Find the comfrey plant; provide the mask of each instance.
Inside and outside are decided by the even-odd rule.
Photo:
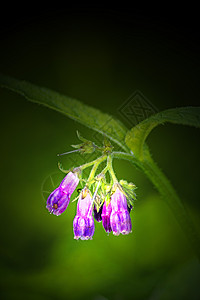
[[[200,259],[200,238],[178,195],[170,182],[154,161],[147,145],[146,140],[152,129],[161,124],[167,122],[178,124],[200,127],[200,107],[182,107],[169,109],[158,113],[144,120],[129,130],[119,121],[113,118],[109,115],[69,97],[61,95],[48,89],[39,87],[30,83],[2,75],[0,75],[0,86],[7,88],[24,96],[29,100],[43,105],[57,111],[103,135],[109,140],[120,147],[120,152],[110,151],[106,152],[105,149],[97,160],[75,168],[68,173],[60,185],[49,197],[47,203],[47,208],[52,214],[59,215],[67,208],[72,193],[78,184],[78,182],[83,182],[81,174],[86,167],[93,165],[89,178],[85,181],[85,185],[79,195],[77,207],[77,214],[74,220],[74,230],[75,238],[89,239],[93,236],[94,230],[93,216],[98,221],[102,223],[106,232],[112,232],[116,235],[121,233],[124,234],[131,232],[131,223],[129,214],[132,207],[135,196],[132,184],[116,179],[112,166],[112,160],[115,158],[128,160],[134,166],[145,174],[153,184],[169,207],[186,235],[196,254]],[[77,151],[90,151],[91,147],[95,148],[92,142],[89,142],[77,147]],[[96,172],[99,165],[102,161],[107,161],[106,169],[98,174]],[[110,182],[106,181],[105,172],[110,173]]]
[[[66,210],[72,194],[78,185],[80,180],[84,188],[79,192],[77,207],[77,213],[73,222],[74,238],[84,240],[92,239],[95,229],[93,215],[97,222],[101,222],[106,232],[109,233],[112,231],[114,235],[118,236],[120,234],[130,234],[132,227],[130,213],[134,201],[136,196],[134,191],[136,187],[133,183],[128,183],[124,180],[118,181],[115,175],[112,164],[112,144],[106,139],[104,139],[103,147],[99,147],[92,142],[81,137],[78,132],[78,136],[82,143],[82,144],[72,146],[78,149],[74,152],[78,151],[82,153],[91,153],[96,150],[102,154],[95,160],[70,170],[61,183],[48,197],[46,206],[50,213],[58,216]],[[83,179],[83,173],[85,169],[91,167],[92,167],[90,174],[87,180]],[[106,165],[100,173],[96,174],[100,165],[105,162],[106,160]],[[109,182],[107,182],[106,175],[109,172]],[[69,154],[73,151],[61,154]],[[61,167],[59,168],[64,172],[65,172]]]

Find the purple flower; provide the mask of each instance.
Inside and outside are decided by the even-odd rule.
[[[102,220],[102,211],[103,207],[102,205],[97,213],[97,209],[94,203],[93,213],[94,211],[94,217],[97,222],[101,222]]]
[[[127,207],[127,201],[125,196],[121,190],[118,187],[111,197],[111,204],[112,210],[110,218],[110,222],[112,230],[114,235],[119,235],[120,233],[125,234],[129,234],[131,231],[132,227],[131,220]]]
[[[47,204],[46,207],[49,211],[51,213],[58,216],[59,215],[65,211],[69,203],[71,195],[76,188],[79,182],[79,180],[76,174],[71,172],[69,172],[62,181],[58,188],[55,189],[49,196],[47,200]]]
[[[92,210],[93,203],[92,198],[90,192],[87,188],[84,188],[80,194],[77,206],[77,213],[74,219],[73,224],[74,234],[74,238],[77,239],[85,240],[92,239],[92,237],[94,233],[94,221],[92,216],[93,208]]]
[[[102,220],[103,226],[106,232],[109,233],[112,231],[111,225],[110,222],[110,217],[112,209],[111,205],[111,201],[108,205],[106,205],[106,201],[104,201],[102,213]]]

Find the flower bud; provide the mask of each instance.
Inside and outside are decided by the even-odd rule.
[[[69,203],[72,192],[73,193],[77,186],[79,182],[79,180],[76,174],[71,172],[69,172],[65,177],[59,186],[59,187],[54,190],[49,196],[47,200],[47,204],[46,207],[49,211],[51,213],[58,216],[59,215],[65,211]]]

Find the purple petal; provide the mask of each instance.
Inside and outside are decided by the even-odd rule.
[[[102,223],[104,228],[107,233],[108,231],[108,233],[112,231],[110,223],[110,217],[112,209],[111,202],[107,205],[106,204],[106,200],[103,205],[102,216]]]
[[[121,228],[120,217],[118,213],[112,213],[110,218],[110,222],[112,230],[114,235],[119,235],[121,232]]]
[[[58,216],[59,215],[65,211],[69,203],[71,195],[77,186],[79,182],[79,180],[76,174],[71,172],[69,172],[65,177],[58,188],[53,191],[49,196],[47,200],[47,203],[46,207],[49,211],[51,213]]]
[[[60,188],[64,190],[63,191],[67,192],[71,197],[72,192],[73,193],[77,186],[79,182],[79,180],[76,174],[71,172],[69,172],[62,181],[60,185]]]
[[[92,239],[92,237],[94,233],[94,221],[92,217],[86,218],[76,215],[73,222],[74,234],[74,238],[77,239],[85,240]]]
[[[111,197],[111,202],[112,210],[110,218],[110,222],[112,230],[114,235],[125,234],[129,234],[131,231],[132,227],[131,220],[127,205],[127,201],[125,195],[117,188],[115,192]]]
[[[79,217],[81,216],[78,216],[76,215],[73,222],[74,236],[75,239],[79,239],[80,237],[84,235],[85,225],[86,227],[85,220],[86,219]]]
[[[129,214],[127,210],[126,210],[119,212],[115,212],[111,213],[110,221],[112,230],[114,235],[124,234],[128,234],[130,233],[132,228],[131,219]]]
[[[102,219],[102,223],[104,228],[107,233],[110,233],[112,230],[110,222],[110,217],[108,216],[104,216]]]
[[[120,214],[121,222],[121,233],[124,234],[128,234],[130,233],[132,228],[131,219],[128,211],[127,210],[125,211]]]
[[[82,216],[86,216],[88,214],[92,215],[92,206],[93,204],[90,192],[88,191],[83,190],[80,194],[77,206],[77,214]]]
[[[83,240],[84,238],[87,239],[92,239],[92,237],[94,233],[94,222],[93,217],[89,217],[88,219],[87,217],[85,232],[84,231],[84,236]]]
[[[122,193],[123,192],[118,189],[120,188],[117,188],[113,195],[111,197],[111,202],[112,210],[115,211],[119,211],[125,209],[127,209],[127,201],[125,195]]]
[[[48,209],[50,213],[54,213],[53,214],[58,216],[59,215],[65,211],[69,203],[70,199],[69,195],[62,191],[63,190],[59,187],[51,193],[47,200],[47,204],[46,208]]]
[[[102,220],[102,211],[103,207],[102,205],[97,213],[97,210],[95,204],[93,209],[94,215],[94,217],[97,222],[101,222]]]

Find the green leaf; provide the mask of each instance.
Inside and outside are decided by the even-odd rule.
[[[60,94],[49,89],[37,86],[28,82],[19,80],[0,74],[0,86],[4,87],[16,92],[24,97],[30,101],[43,105],[59,112],[74,120],[79,122],[84,125],[106,136],[109,138],[125,150],[128,150],[124,142],[127,131],[126,127],[119,121],[115,119],[111,116],[107,114],[103,113],[99,110],[92,107],[86,105],[77,100]]]
[[[167,122],[178,124],[200,127],[200,107],[179,107],[181,108],[170,109],[160,112],[141,122],[130,130],[127,134],[125,140],[127,145],[132,151],[137,158],[142,158],[143,154],[143,146],[146,139],[149,134],[153,128],[160,124]]]

